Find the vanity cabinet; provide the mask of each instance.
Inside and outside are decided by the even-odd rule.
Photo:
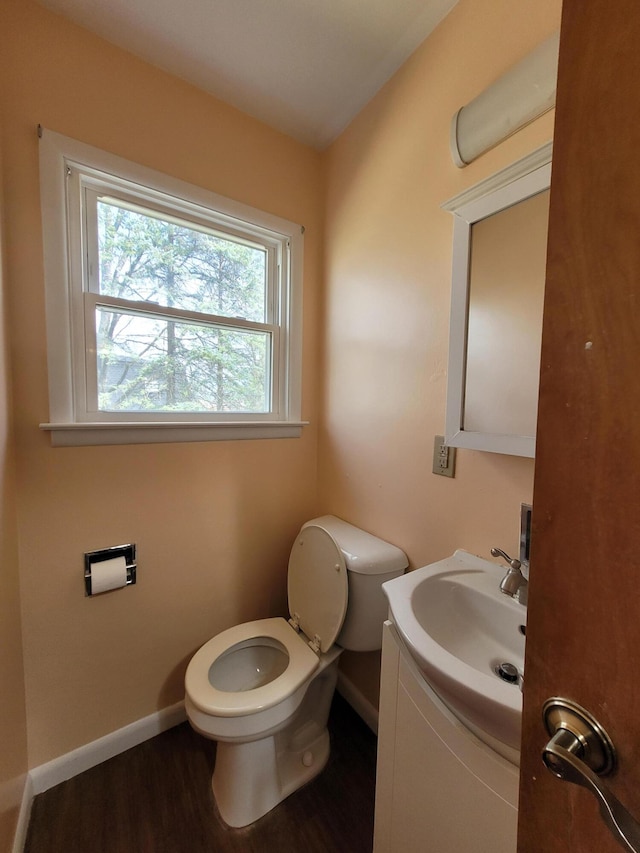
[[[471,733],[446,707],[427,684],[391,622],[384,625],[375,812],[374,853],[507,853],[516,853],[518,769]]]

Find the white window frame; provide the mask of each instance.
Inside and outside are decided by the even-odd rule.
[[[302,298],[303,228],[296,224],[139,165],[50,131],[40,130],[40,177],[45,277],[50,410],[50,421],[39,426],[50,433],[53,446],[300,437],[303,424],[301,417]],[[98,411],[92,368],[95,363],[95,305],[126,307],[125,301],[98,294],[88,260],[94,253],[90,233],[84,232],[85,210],[91,215],[97,193],[217,230],[221,234],[266,248],[272,288],[269,292],[265,324],[220,317],[215,321],[228,327],[255,329],[268,333],[271,341],[271,410],[265,413],[142,413]],[[203,320],[203,316],[192,312],[188,319]]]

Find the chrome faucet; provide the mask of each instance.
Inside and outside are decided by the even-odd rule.
[[[500,591],[505,594],[519,601],[521,604],[526,605],[527,595],[528,581],[523,575],[521,569],[521,561],[511,557],[502,550],[497,548],[491,548],[491,555],[494,557],[501,557],[509,564],[509,568],[506,574],[503,578],[500,584]]]

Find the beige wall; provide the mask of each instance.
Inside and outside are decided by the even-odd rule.
[[[559,26],[561,0],[463,0],[340,137],[325,155],[327,194],[326,213],[324,383],[322,387],[319,484],[320,506],[404,548],[414,568],[444,557],[460,547],[488,558],[491,545],[518,552],[519,504],[532,498],[533,461],[493,454],[458,450],[455,480],[431,474],[433,437],[444,432],[453,216],[440,210],[441,203],[551,139],[553,115],[548,114],[461,171],[453,165],[448,148],[451,115]],[[365,662],[345,654],[341,666],[374,701],[378,656],[370,655]]]
[[[19,576],[14,447],[10,411],[9,345],[7,331],[6,302],[6,277],[4,271],[3,215],[4,211],[2,185],[0,180],[0,544],[0,685],[0,755],[0,851],[10,849],[23,792],[27,765],[26,715],[19,589]],[[0,176],[2,173],[2,149],[0,144]]]
[[[15,364],[15,419],[18,461],[20,549],[26,691],[30,766],[35,766],[182,699],[184,665],[192,653],[214,633],[242,620],[283,613],[286,602],[286,571],[289,546],[302,522],[313,515],[316,506],[317,436],[317,318],[321,232],[321,174],[318,154],[56,16],[30,0],[0,0],[0,18],[7,225],[7,273],[12,296],[10,317]],[[38,181],[37,124],[305,225],[303,416],[312,422],[300,440],[244,441],[165,445],[53,449],[38,424],[48,419],[44,300]],[[138,545],[138,585],[91,600],[83,596],[83,552],[128,541]]]

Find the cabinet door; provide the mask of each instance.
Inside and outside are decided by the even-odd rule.
[[[384,633],[379,738],[379,750],[374,853],[443,853],[515,853],[516,843],[518,769],[477,739],[443,704],[423,680],[413,661],[403,648],[394,628],[387,623]]]

